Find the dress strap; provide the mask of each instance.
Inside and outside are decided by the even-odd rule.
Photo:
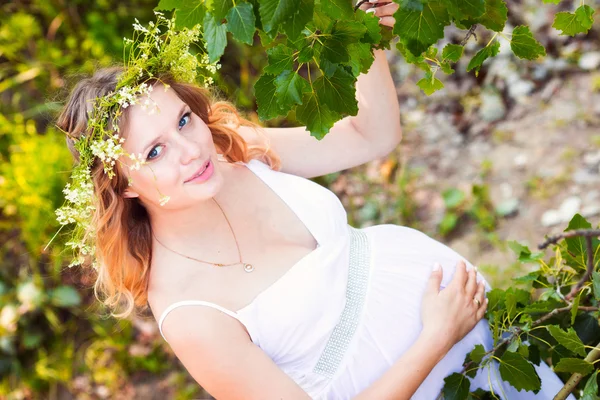
[[[176,308],[181,306],[194,305],[201,305],[210,307],[215,308],[225,313],[238,320],[248,330],[248,329],[244,323],[240,318],[238,314],[221,306],[211,302],[199,300],[185,300],[183,301],[179,301],[172,304],[167,307],[162,314],[159,321],[159,329],[162,337],[168,344],[168,341],[165,337],[162,331],[162,325],[164,320],[170,311]]]

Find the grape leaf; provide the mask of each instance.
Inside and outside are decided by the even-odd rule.
[[[482,49],[478,52],[475,55],[470,61],[468,65],[466,70],[470,71],[475,68],[475,74],[477,76],[482,65],[485,60],[491,57],[495,56],[499,53],[500,45],[499,41],[495,41],[494,43]]]
[[[566,332],[562,330],[559,326],[555,325],[548,325],[546,327],[548,331],[558,342],[560,344],[569,350],[583,357],[586,353],[584,345],[573,328],[569,326],[569,330]]]
[[[514,28],[511,40],[511,48],[513,52],[517,57],[530,60],[534,60],[541,56],[545,56],[546,54],[545,48],[534,38],[529,28],[529,27],[521,25]]]
[[[444,61],[448,60],[453,62],[457,62],[459,60],[463,53],[464,47],[460,45],[450,43],[445,46],[442,52],[442,61]]]
[[[445,400],[466,400],[468,397],[470,389],[470,382],[468,378],[464,375],[459,373],[454,373],[444,378],[444,386],[442,390]]]
[[[371,50],[371,47],[369,43],[357,42],[359,43],[351,43],[348,45],[348,49],[350,56],[350,60],[348,64],[352,67],[353,76],[357,76],[361,73],[367,73],[374,60],[374,56]]]
[[[578,7],[575,13],[567,12],[559,12],[555,15],[554,24],[551,26],[561,31],[560,35],[565,35],[574,36],[579,33],[587,33],[593,24],[593,18],[594,10],[590,7],[586,5]]]
[[[480,363],[485,355],[486,351],[483,345],[479,344],[474,347],[474,348],[469,354],[469,359],[476,363]]]
[[[310,87],[307,81],[294,71],[290,70],[284,70],[275,80],[275,85],[276,89],[275,92],[280,109],[280,113],[286,114],[295,104],[302,104],[302,97],[304,93],[310,91]]]
[[[257,81],[254,86],[257,105],[258,106],[257,111],[260,119],[264,121],[278,116],[280,112],[280,108],[275,95],[276,88],[275,83],[276,76],[267,74],[263,74]]]
[[[261,0],[259,10],[264,31],[269,32],[275,29],[285,20],[295,13],[300,8],[300,0]]]
[[[382,38],[381,30],[381,26],[379,22],[379,18],[372,13],[368,13],[361,11],[357,11],[356,18],[357,21],[363,23],[367,29],[366,33],[361,41],[373,44],[376,44],[380,42]]]
[[[271,48],[267,50],[268,61],[268,65],[264,68],[264,72],[270,74],[277,75],[287,69],[291,69],[293,65],[293,50],[283,44],[279,44],[275,47]]]
[[[587,381],[585,387],[584,387],[582,396],[580,400],[598,400],[598,386],[597,379],[598,371],[595,371],[590,377]]]
[[[448,12],[453,18],[458,20],[462,20],[466,18],[476,18],[482,15],[485,11],[485,0],[444,0],[447,7]]]
[[[252,45],[254,36],[255,26],[255,18],[252,5],[249,3],[240,3],[230,9],[227,15],[227,28],[232,34],[234,38],[240,42]]]
[[[218,22],[211,13],[206,13],[203,23],[204,34],[204,38],[207,44],[208,56],[211,63],[218,61],[223,54],[227,43],[227,26]]]
[[[315,80],[313,86],[320,101],[324,104],[331,110],[343,114],[356,115],[358,112],[356,97],[355,78],[343,68],[337,68],[331,77],[324,75]]]
[[[305,125],[312,135],[318,139],[321,140],[339,118],[340,120],[341,115],[329,109],[326,105],[321,103],[317,96],[314,92],[309,92],[304,95],[302,102],[303,104],[296,108],[296,117],[298,121]]]
[[[213,2],[213,7],[212,11],[211,11],[217,21],[222,21],[227,15],[230,9],[234,6],[233,1],[234,0],[217,0],[219,1]]]
[[[578,20],[582,25],[585,28],[589,30],[592,26],[594,21],[593,16],[596,11],[587,5],[582,5],[576,9],[575,14]]]
[[[300,35],[302,31],[306,26],[313,18],[314,4],[314,0],[301,0],[297,10],[286,19],[283,23],[283,28],[286,34],[289,38],[293,40],[297,39]]]
[[[303,63],[309,62],[313,57],[314,55],[314,51],[312,47],[310,46],[306,46],[301,49],[298,56],[298,62]]]
[[[444,86],[442,82],[436,78],[433,74],[429,72],[425,72],[425,77],[418,81],[417,84],[423,91],[425,94],[430,95],[436,91],[441,90]]]
[[[393,15],[396,21],[393,28],[393,33],[399,35],[400,40],[413,55],[418,56],[429,47],[444,37],[444,27],[450,23],[448,12],[444,4],[440,1],[434,0],[424,3],[420,0],[400,0],[398,9]]]
[[[203,2],[193,2],[182,0],[160,0],[158,5],[153,10],[171,10],[176,9],[176,24],[177,28],[192,28],[197,24],[204,20],[206,12],[206,9]]]
[[[352,7],[352,3],[347,0],[326,0],[321,2],[322,9],[326,14],[332,18],[337,19],[344,19],[353,18],[354,13]]]
[[[594,369],[594,365],[591,363],[582,359],[576,358],[563,358],[554,366],[554,370],[558,372],[563,372],[578,373],[584,376],[590,374]]]
[[[494,31],[499,32],[503,31],[505,24],[507,20],[507,14],[508,10],[506,4],[504,0],[486,0],[485,5],[485,13],[478,19],[481,24],[490,29]]]
[[[321,52],[321,58],[323,58],[334,63],[347,62],[351,59],[347,47],[348,44],[358,42],[362,37],[366,31],[367,28],[359,22],[342,20],[343,21],[336,21],[330,34],[323,42],[323,48]]]
[[[501,377],[519,391],[523,389],[536,392],[541,388],[541,383],[538,375],[531,363],[528,362],[524,357],[517,353],[507,351],[501,356],[499,369]]]

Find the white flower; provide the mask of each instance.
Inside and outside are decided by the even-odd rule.
[[[17,321],[19,316],[17,311],[17,307],[13,304],[9,304],[4,306],[0,312],[0,325],[9,332],[15,332],[17,327]]]

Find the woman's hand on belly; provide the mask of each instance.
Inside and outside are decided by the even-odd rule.
[[[440,291],[440,286],[443,275],[442,269],[438,264],[431,274],[422,303],[422,311],[423,335],[433,338],[449,350],[452,346],[463,338],[483,317],[487,308],[487,298],[485,298],[485,289],[484,282],[477,283],[477,277],[475,268],[467,272],[465,261],[459,261],[453,278],[448,286]]]

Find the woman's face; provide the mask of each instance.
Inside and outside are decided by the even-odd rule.
[[[217,153],[209,128],[177,95],[174,90],[157,83],[150,95],[157,107],[154,113],[150,113],[151,105],[145,110],[142,105],[145,101],[145,97],[137,104],[130,106],[127,125],[124,129],[126,139],[123,145],[126,152],[141,157],[148,164],[140,166],[139,170],[127,168],[135,163],[127,156],[120,158],[126,166],[120,166],[123,173],[131,178],[132,182],[125,192],[124,197],[138,197],[146,207],[155,208],[160,207],[161,194],[171,198],[163,207],[167,209],[185,208],[209,199],[217,194],[223,182],[222,171],[218,168]],[[208,161],[210,164],[201,177],[193,180],[190,179],[205,167]]]

